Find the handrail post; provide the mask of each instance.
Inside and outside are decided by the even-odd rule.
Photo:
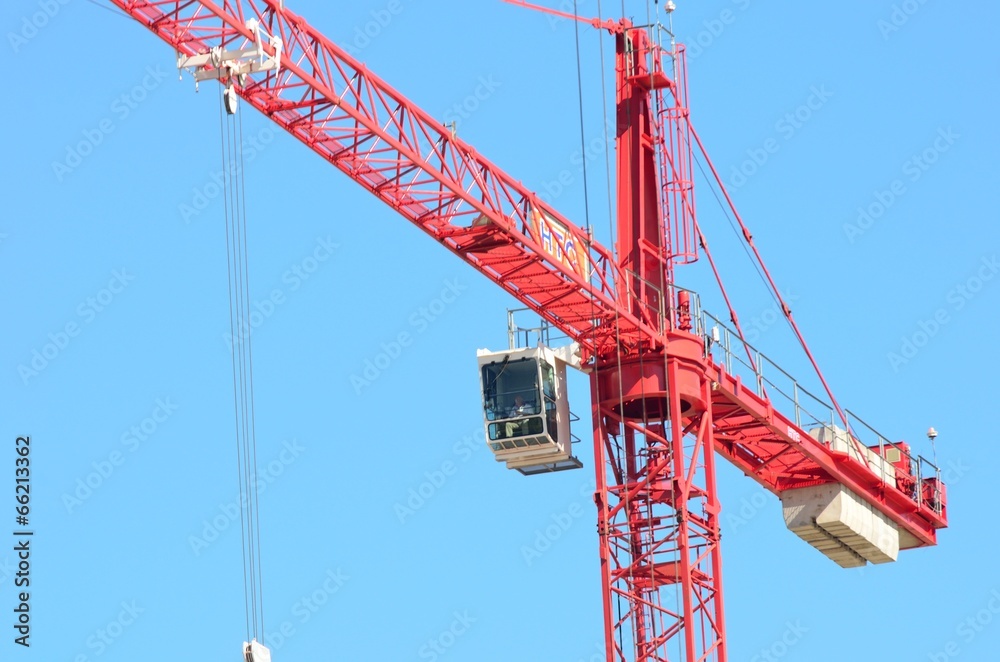
[[[942,511],[941,474],[940,468],[935,465],[936,482],[935,483],[935,510],[938,515],[940,515]]]
[[[801,417],[799,401],[798,386],[797,382],[793,381],[793,398],[795,414],[795,422],[797,427],[801,428]]]
[[[922,481],[921,477],[922,473],[921,461],[919,455],[916,464],[917,468],[916,477],[916,484],[915,488],[916,494],[916,501],[918,508],[922,507]]]
[[[885,453],[884,449],[885,439],[880,435],[878,435],[879,441],[879,448],[880,462],[882,466],[884,466],[885,460]]]
[[[761,357],[761,353],[759,350],[755,353],[757,354],[756,368],[755,372],[757,377],[757,394],[759,397],[763,397],[764,391],[763,386],[762,363]]]
[[[732,334],[727,328],[726,333],[727,342],[726,340],[727,364],[728,364],[727,369],[732,376],[733,372],[733,365],[732,360],[733,356],[732,339]]]
[[[668,307],[666,306],[667,302],[661,292],[659,299],[659,306],[660,310],[658,311],[661,324],[667,324],[667,327],[660,329],[661,334],[665,334],[671,330],[674,325],[674,321],[667,319],[667,310],[672,310],[672,306]],[[668,290],[667,295],[668,297],[672,296],[672,293]],[[670,303],[672,304],[672,299]]]

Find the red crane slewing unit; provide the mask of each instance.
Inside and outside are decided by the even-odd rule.
[[[849,433],[834,425],[835,406],[819,417],[809,415],[799,401],[810,396],[792,380],[786,413],[779,412],[770,394],[779,393],[761,355],[745,363],[739,355],[755,351],[700,308],[695,294],[673,285],[673,266],[696,260],[700,232],[695,221],[692,177],[693,143],[702,148],[688,118],[683,48],[657,44],[649,29],[623,21],[590,22],[616,35],[618,234],[615,253],[604,247],[386,83],[276,0],[168,1],[111,0],[184,57],[205,56],[202,67],[225,67],[226,55],[255,45],[280,63],[272,70],[216,71],[225,86],[579,344],[590,372],[607,660],[666,660],[677,651],[685,660],[726,659],[719,526],[714,464],[716,451],[783,500],[788,527],[843,566],[891,560],[884,550],[935,545],[937,529],[947,526],[944,487],[932,465],[928,475],[904,443],[891,443],[856,420]],[[898,538],[888,545],[859,530],[873,524]],[[830,520],[830,509],[849,514]]]

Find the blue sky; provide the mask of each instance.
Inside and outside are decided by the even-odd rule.
[[[753,0],[678,2],[676,31],[690,45],[691,115],[838,397],[883,433],[930,454],[923,432],[933,424],[939,432],[937,453],[949,484],[950,525],[936,548],[902,553],[897,564],[844,571],[784,529],[779,502],[729,465],[719,464],[728,631],[732,660],[989,660],[1000,643],[1000,588],[990,471],[1000,455],[985,418],[995,408],[1000,252],[996,50],[989,48],[1000,9],[989,3],[906,0],[784,6]],[[236,660],[244,629],[239,534],[226,514],[237,496],[222,203],[211,186],[220,165],[216,88],[177,77],[170,48],[129,20],[86,0],[16,0],[1,10],[10,94],[2,112],[6,210],[0,222],[3,363],[0,367],[0,419],[13,493],[15,437],[32,438],[32,647],[13,644],[13,551],[0,552],[0,612],[8,614],[0,649],[13,660],[167,660],[166,647],[190,659]],[[531,479],[503,469],[473,437],[482,427],[474,350],[506,343],[505,310],[517,303],[260,116],[246,112],[243,130],[258,142],[246,171],[252,298],[268,311],[253,332],[258,451],[267,488],[260,494],[265,621],[278,660],[433,660],[458,660],[596,660],[602,635],[591,452],[581,448],[585,470]],[[288,4],[434,116],[457,121],[460,135],[582,225],[585,216],[572,25],[495,2],[356,1],[347,5],[302,0]],[[705,187],[699,191],[699,214],[741,316],[764,352],[806,379],[808,368]],[[598,32],[581,31],[591,219],[600,234],[607,225]],[[360,394],[350,380],[404,331],[414,339]],[[723,313],[701,262],[677,278],[702,290],[706,308]],[[539,558],[525,556],[548,524],[570,521]],[[586,380],[571,382],[572,409],[588,412]],[[399,508],[421,491],[430,496],[403,517]],[[645,17],[645,3],[629,2],[626,10]],[[582,0],[580,13],[596,14],[596,1]],[[275,290],[282,295],[271,311],[263,302]]]

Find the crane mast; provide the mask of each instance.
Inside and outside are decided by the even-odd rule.
[[[631,345],[621,339],[600,348],[591,375],[598,518],[606,643],[609,660],[726,659],[719,535],[719,505],[716,497],[710,389],[703,339],[691,332],[694,294],[674,285],[673,266],[697,258],[691,239],[695,235],[690,167],[694,150],[688,133],[683,50],[657,43],[658,32],[621,21],[616,31],[617,255],[629,286],[618,291],[621,306],[640,318],[646,313],[661,321],[662,343]]]
[[[590,375],[597,513],[607,661],[727,660],[721,571],[720,524],[714,460],[717,452],[788,504],[817,511],[801,522],[785,514],[790,529],[844,567],[893,560],[899,549],[936,545],[936,530],[947,526],[944,490],[936,467],[866,427],[856,420],[838,429],[836,402],[826,416],[807,418],[797,382],[784,414],[771,397],[760,354],[701,308],[697,294],[675,285],[674,267],[696,260],[703,240],[695,218],[692,169],[696,146],[710,165],[688,116],[683,46],[662,43],[659,26],[636,26],[626,19],[592,23],[616,36],[617,238],[612,252],[474,149],[277,0],[111,0],[177,51],[179,65],[195,63],[200,79],[215,78],[248,103],[577,343]],[[825,521],[827,505],[838,499],[838,507],[861,509],[889,540],[874,540],[857,524]],[[739,354],[751,354],[740,373]]]

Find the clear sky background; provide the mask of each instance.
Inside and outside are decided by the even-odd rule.
[[[675,13],[677,32],[691,46],[691,114],[839,399],[890,438],[907,440],[928,457],[927,426],[940,431],[937,452],[949,486],[950,525],[935,548],[902,553],[896,564],[844,571],[784,529],[779,501],[726,463],[719,467],[728,634],[732,660],[993,660],[1000,645],[1000,567],[996,563],[996,384],[1000,290],[1000,183],[995,2],[774,3],[761,0],[686,0]],[[9,529],[14,530],[14,439],[32,438],[31,649],[14,645],[13,539],[0,545],[0,657],[44,661],[221,660],[237,661],[244,622],[239,524],[225,515],[237,498],[223,208],[210,184],[220,165],[217,87],[178,79],[171,50],[136,23],[86,0],[13,0],[0,10],[7,87],[2,113],[4,212],[1,218],[0,426]],[[261,499],[265,623],[277,661],[433,659],[429,642],[448,643],[439,660],[597,660],[603,638],[590,448],[580,447],[585,470],[528,479],[505,469],[470,438],[482,428],[474,350],[506,344],[505,310],[517,303],[298,143],[248,109],[243,128],[263,144],[246,169],[252,297],[259,302],[278,289],[284,298],[253,332],[258,452],[268,482]],[[584,223],[573,25],[495,2],[357,0],[349,4],[299,0],[288,5],[437,118],[457,121],[460,135],[525,184],[544,192],[567,171],[571,183],[551,196],[561,213]],[[698,208],[742,317],[766,354],[807,378],[806,364],[706,188],[701,189]],[[607,228],[599,33],[581,29],[591,220]],[[350,381],[402,331],[415,340],[360,394]],[[582,511],[538,559],[524,555],[554,518]],[[589,438],[587,381],[576,377],[570,387],[578,437]],[[677,278],[702,290],[706,308],[724,314],[700,264]],[[412,319],[451,286],[461,293],[432,320],[417,326]],[[56,166],[89,141],[93,148],[67,171]],[[428,496],[406,517],[399,510],[421,486]],[[625,9],[642,20],[646,3],[628,2]],[[584,0],[580,13],[596,15],[597,2]]]

